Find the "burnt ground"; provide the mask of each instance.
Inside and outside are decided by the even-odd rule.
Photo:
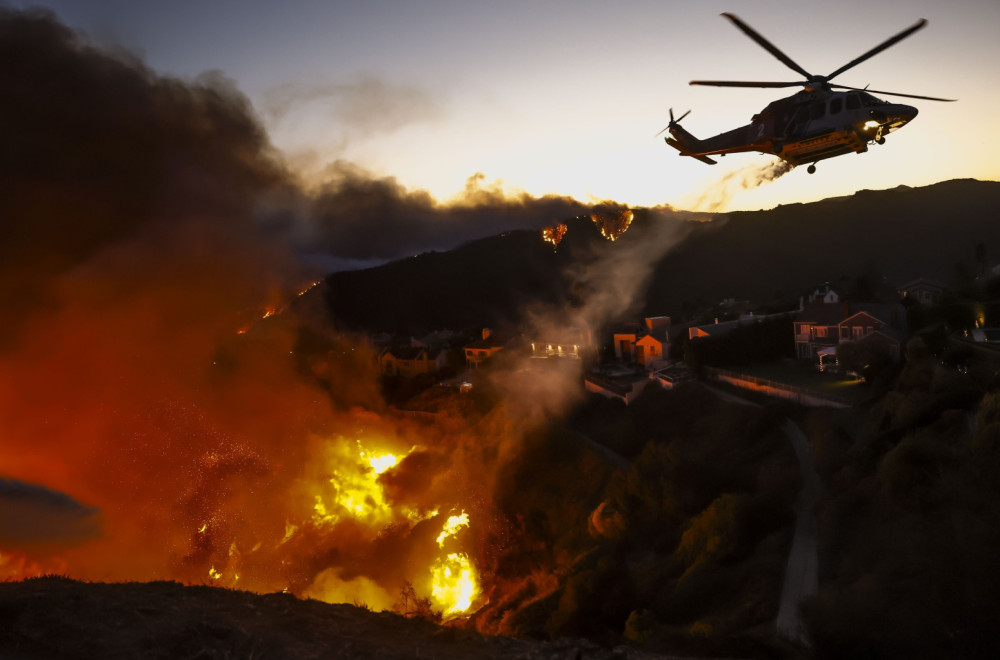
[[[213,660],[246,659],[263,660],[327,658],[389,658],[576,659],[650,659],[657,657],[627,647],[603,648],[585,640],[538,641],[484,636],[475,632],[390,613],[375,613],[358,607],[302,600],[288,594],[257,594],[208,586],[186,586],[173,582],[123,583],[88,583],[52,576],[0,584],[0,657],[4,660],[123,658]]]

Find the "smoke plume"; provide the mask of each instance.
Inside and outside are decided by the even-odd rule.
[[[706,212],[717,212],[727,205],[738,191],[753,189],[772,182],[791,171],[795,166],[783,160],[774,160],[769,163],[761,164],[753,164],[725,174],[717,181],[708,186],[706,190],[699,195],[691,207]]]
[[[303,267],[302,255],[381,261],[515,228],[538,229],[566,217],[616,212],[601,228],[617,236],[574,274],[579,294],[571,309],[533,309],[534,331],[553,334],[631,312],[656,260],[676,241],[678,225],[664,222],[633,238],[619,207],[592,208],[567,198],[509,194],[475,174],[461,197],[447,205],[341,162],[314,196],[304,192],[268,140],[245,97],[218,73],[184,81],[159,76],[130,55],[100,50],[44,12],[0,10],[0,214],[0,301],[6,313],[0,333],[0,413],[4,428],[0,567],[15,576],[56,570],[87,579],[173,579],[348,599],[386,606],[399,594],[437,598],[436,609],[470,607],[486,597],[472,588],[454,595],[439,576],[462,574],[473,556],[482,575],[491,574],[512,534],[512,524],[497,508],[495,493],[517,488],[500,468],[523,454],[525,431],[570,402],[580,373],[533,377],[525,365],[515,365],[498,386],[507,403],[471,421],[443,413],[430,424],[389,414],[376,385],[375,358],[365,339],[338,333],[303,293],[316,276]],[[23,560],[41,540],[59,549],[57,555]],[[38,521],[35,527],[20,526],[29,514]]]

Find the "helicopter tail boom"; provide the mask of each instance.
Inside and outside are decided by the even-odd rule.
[[[717,162],[707,156],[699,153],[699,145],[701,141],[696,138],[685,130],[678,124],[672,121],[672,125],[668,128],[672,136],[665,138],[665,142],[670,146],[678,150],[682,156],[687,156],[695,158],[705,163],[714,165]]]

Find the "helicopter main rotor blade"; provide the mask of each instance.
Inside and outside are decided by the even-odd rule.
[[[802,86],[808,84],[808,82],[763,82],[741,81],[724,81],[702,80],[694,80],[689,83],[691,85],[699,85],[729,87],[747,87],[770,88],[778,88]]]
[[[920,29],[924,27],[927,23],[926,19],[920,19],[917,23],[878,45],[867,52],[831,73],[825,76],[825,80],[829,80],[860,63],[885,50]]]
[[[787,66],[802,75],[808,79],[814,77],[766,39],[734,15],[730,13],[721,14],[735,24],[734,25]]]
[[[873,90],[865,88],[861,88],[851,87],[837,84],[833,84],[829,87],[858,91],[862,91],[876,94],[880,94],[910,98],[946,102],[953,102],[958,100],[956,99],[949,99],[919,95],[907,94],[887,91]]]

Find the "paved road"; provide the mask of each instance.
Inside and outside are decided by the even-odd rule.
[[[782,428],[792,444],[799,463],[803,485],[796,504],[796,524],[793,542],[787,564],[776,623],[777,632],[784,637],[808,644],[805,627],[799,612],[799,606],[803,599],[816,593],[818,589],[818,525],[814,510],[814,506],[821,489],[806,438],[801,429],[789,419]]]

